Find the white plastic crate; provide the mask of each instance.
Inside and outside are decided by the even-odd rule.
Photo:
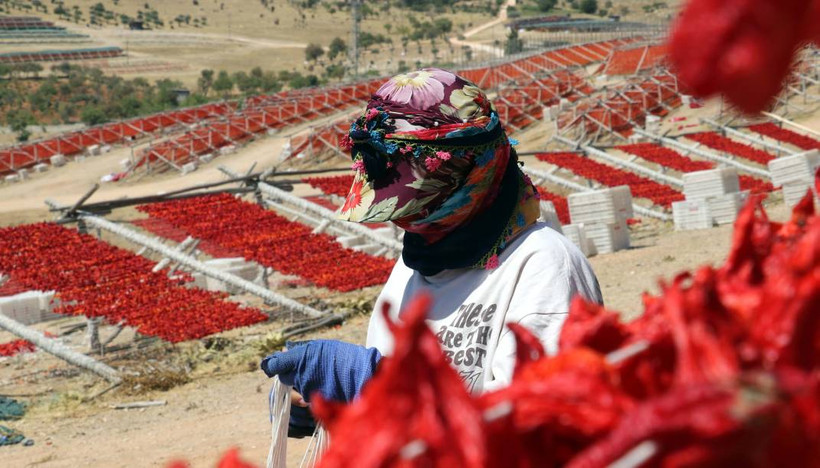
[[[50,302],[54,296],[54,292],[28,291],[12,296],[0,297],[0,313],[25,325],[30,325],[58,318],[61,316],[50,311],[58,304]]]
[[[633,216],[631,193],[627,185],[613,188],[593,191],[573,193],[568,198],[568,203],[571,219],[574,224],[581,223],[605,223],[610,224],[624,221]]]
[[[743,207],[748,199],[749,191],[743,191],[710,198],[707,202],[712,218],[715,224],[719,225],[730,224],[734,222],[740,209]]]
[[[584,224],[569,224],[562,227],[564,235],[579,248],[580,251],[587,257],[591,257],[597,254],[596,248],[593,242],[587,238]]]
[[[772,182],[774,186],[781,186],[787,183],[798,180],[812,180],[818,167],[820,167],[820,151],[816,150],[798,154],[791,156],[783,157],[772,160],[767,164],[772,178]]]
[[[712,197],[716,197],[740,191],[737,171],[733,168],[720,168],[711,170],[691,172],[683,174],[684,194],[687,201],[705,200]]]
[[[703,200],[687,200],[672,203],[674,224],[676,230],[682,230],[705,229],[713,227],[713,219],[707,202]]]
[[[60,154],[56,154],[50,157],[50,162],[52,166],[56,167],[60,167],[66,164],[66,159],[64,155]]]
[[[645,121],[645,128],[647,132],[653,133],[657,133],[660,128],[660,117],[652,115],[647,115]]]
[[[630,245],[629,231],[625,220],[615,223],[590,223],[584,225],[586,237],[592,241],[598,253],[601,254],[611,253],[628,248]]]
[[[808,190],[812,190],[814,193],[813,180],[809,179],[805,179],[803,180],[793,180],[783,184],[782,189],[785,204],[790,208],[794,207],[806,194]],[[818,194],[814,192],[815,203],[818,203]]]
[[[626,220],[634,217],[632,198],[630,189],[628,185],[620,185],[622,186],[613,187],[609,189],[612,193],[615,204],[615,208],[618,214],[618,218],[621,220]]]
[[[195,171],[197,168],[196,164],[194,162],[190,162],[185,164],[182,166],[182,175],[185,175]]]
[[[540,212],[540,218],[539,220],[547,224],[551,228],[559,232],[563,232],[559,218],[555,209],[554,205],[551,201],[545,200],[539,200]]]

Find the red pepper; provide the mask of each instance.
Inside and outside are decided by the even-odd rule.
[[[670,56],[678,76],[684,85],[696,95],[702,97],[722,93],[741,110],[752,113],[763,110],[780,90],[792,63],[794,53],[803,42],[817,37],[820,12],[816,7],[812,10],[812,0],[690,0],[674,25],[670,39]]]
[[[478,406],[468,393],[460,378],[447,362],[436,338],[424,322],[432,302],[429,296],[422,295],[414,299],[401,315],[404,323],[391,325],[396,340],[393,355],[383,359],[373,380],[365,386],[359,399],[345,407],[318,399],[312,404],[315,413],[327,428],[332,442],[320,463],[320,468],[339,467],[427,466],[434,467],[460,466],[481,467],[486,463],[486,453],[484,427]]]

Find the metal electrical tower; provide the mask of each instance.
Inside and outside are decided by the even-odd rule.
[[[350,53],[353,64],[353,74],[354,80],[358,78],[359,55],[358,44],[360,20],[360,0],[351,0],[352,22],[352,32]]]

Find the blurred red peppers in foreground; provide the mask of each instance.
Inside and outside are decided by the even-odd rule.
[[[808,196],[795,209],[791,220],[783,225],[769,221],[757,200],[749,203],[738,218],[729,257],[721,268],[704,267],[663,284],[660,296],[646,296],[644,315],[631,323],[622,323],[615,312],[576,299],[562,333],[559,355],[546,357],[537,340],[521,327],[512,327],[519,343],[518,362],[513,382],[508,388],[478,396],[466,395],[455,372],[446,364],[434,336],[423,323],[430,299],[418,297],[403,314],[404,323],[395,327],[397,353],[384,361],[374,380],[366,386],[360,399],[347,407],[318,403],[316,413],[325,421],[332,441],[320,467],[505,467],[566,466],[576,468],[604,467],[620,461],[629,466],[787,466],[820,467],[820,221]]]
[[[347,406],[318,399],[313,408],[329,430],[331,443],[320,462],[320,468],[433,467],[568,467],[572,468],[625,467],[820,467],[820,217],[816,213],[809,193],[784,224],[770,221],[757,200],[751,200],[738,217],[728,258],[720,268],[705,266],[661,284],[661,295],[644,297],[644,313],[634,321],[623,324],[616,313],[576,298],[562,332],[559,354],[548,358],[537,339],[521,326],[510,325],[518,343],[516,370],[510,387],[478,396],[468,395],[457,373],[447,364],[435,336],[424,323],[431,298],[419,296],[402,312],[403,323],[394,325],[395,351],[381,366],[358,400]]]
[[[722,93],[733,104],[745,112],[755,113],[765,109],[780,91],[794,61],[799,48],[812,42],[820,45],[820,0],[690,0],[673,26],[669,44],[670,56],[676,73],[686,87],[696,96],[704,97]]]

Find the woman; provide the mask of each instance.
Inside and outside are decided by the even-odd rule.
[[[512,377],[516,342],[505,324],[513,322],[524,325],[540,338],[548,352],[556,352],[558,338],[572,299],[577,293],[591,301],[602,302],[597,280],[588,262],[576,247],[564,237],[537,220],[539,214],[538,193],[522,170],[491,102],[481,90],[467,80],[441,69],[426,69],[393,77],[370,99],[364,114],[354,122],[343,146],[351,151],[356,178],[340,214],[345,220],[372,223],[391,221],[405,230],[402,253],[376,303],[376,312],[389,303],[392,319],[398,320],[402,305],[423,289],[433,294],[435,304],[428,320],[450,362],[458,370],[470,392],[482,392],[508,384]],[[268,376],[277,375],[307,399],[316,390],[328,398],[345,401],[353,399],[372,374],[381,356],[391,354],[392,338],[380,312],[372,314],[365,347],[333,341],[314,341],[268,357],[261,364]]]

